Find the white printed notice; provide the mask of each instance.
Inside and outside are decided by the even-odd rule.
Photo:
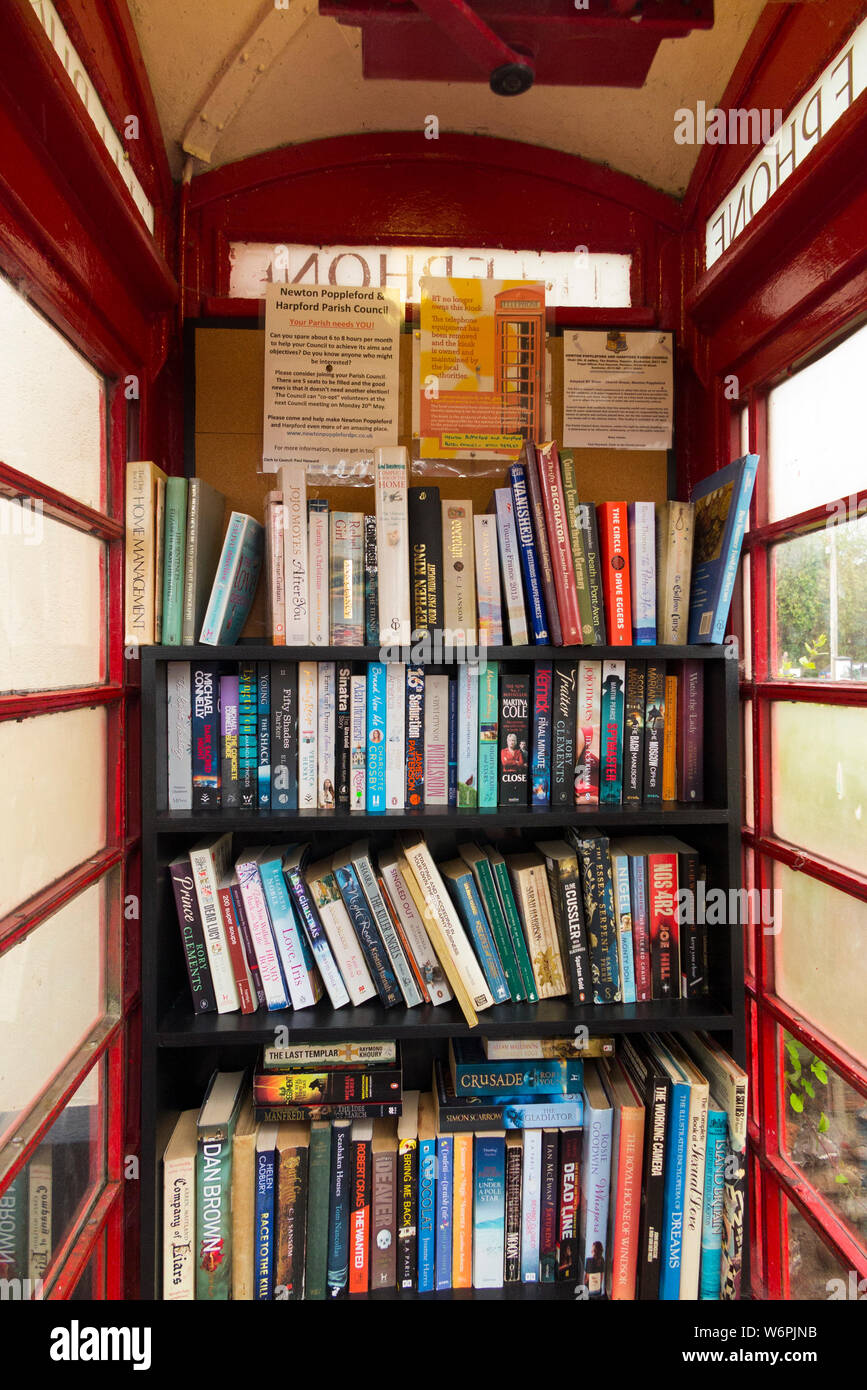
[[[373,456],[374,447],[397,444],[398,434],[400,304],[397,290],[369,287],[274,284],[266,288],[263,471],[272,472],[285,463],[295,461],[316,466],[326,464],[336,473],[354,471]]]
[[[642,449],[666,449],[671,447],[673,423],[673,339],[670,333],[613,330],[564,332],[564,396],[563,443],[565,447]]]

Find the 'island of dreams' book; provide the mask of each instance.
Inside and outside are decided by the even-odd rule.
[[[443,626],[442,591],[443,542],[441,500],[438,486],[409,488],[408,501],[411,577],[411,617],[414,636],[424,637]]]
[[[284,517],[284,557],[286,628],[286,644],[290,646],[307,646],[310,637],[308,577],[309,554],[308,519],[306,477],[306,465],[300,461],[281,465],[278,472],[283,499]]]
[[[690,643],[710,644],[723,642],[744,532],[746,528],[759,455],[747,454],[700,482],[693,488],[690,500],[695,504],[695,534],[688,639]]]
[[[232,645],[237,641],[251,608],[264,557],[264,528],[253,517],[232,511],[199,639],[205,645]]]
[[[473,513],[471,501],[447,499],[442,502],[444,578],[444,609],[445,629],[450,632],[454,643],[476,642],[476,599],[474,563]]]
[[[401,446],[388,446],[375,449],[375,490],[377,529],[379,639],[381,643],[409,643],[411,634],[410,609],[410,548],[407,503],[407,450]]]

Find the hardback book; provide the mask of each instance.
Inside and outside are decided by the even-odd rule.
[[[318,662],[318,721],[317,744],[317,801],[319,809],[334,809],[336,805],[336,667],[334,662]]]
[[[573,846],[562,840],[536,842],[536,848],[544,858],[548,878],[551,901],[563,960],[568,963],[570,1000],[576,1004],[591,1003],[592,987],[581,877],[577,854]]]
[[[510,1131],[505,1135],[505,1182],[506,1186],[504,1260],[504,1283],[520,1283],[521,1273],[522,1196],[523,1178],[523,1154],[524,1144],[522,1132]]]
[[[688,632],[688,641],[692,644],[719,643],[723,641],[758,464],[758,454],[747,454],[698,483],[692,490],[690,499],[695,505],[695,529]]]
[[[271,810],[271,664],[268,660],[257,663],[257,804],[260,809]]]
[[[249,615],[263,562],[264,548],[264,530],[260,522],[245,514],[232,511],[198,640],[205,645],[231,645],[236,642]]]
[[[239,667],[238,686],[238,764],[239,808],[252,811],[257,803],[258,779],[258,748],[257,744],[258,716],[257,673],[255,663],[241,663]]]
[[[730,1146],[735,1153],[743,1154],[746,1148],[748,1083],[747,1075],[719,1043],[706,1032],[692,1032],[684,1035],[684,1044],[709,1082],[717,1099],[723,1103],[727,1116]]]
[[[676,755],[677,744],[676,733],[678,726],[677,718],[678,696],[678,677],[668,668],[665,680],[665,715],[670,737],[665,739],[663,751],[662,798],[663,802],[674,802],[677,798]]]
[[[310,1126],[302,1122],[286,1122],[278,1126],[276,1144],[274,1299],[282,1301],[298,1301],[304,1296],[305,1247],[310,1149]]]
[[[261,1124],[258,1129],[255,1148],[256,1168],[254,1246],[254,1300],[259,1301],[270,1301],[273,1297],[275,1254],[275,1209],[277,1124]]]
[[[233,907],[256,1002],[257,1008],[267,1008],[268,1004],[246,911],[243,895],[237,870],[230,875],[228,882]]]
[[[366,809],[368,813],[383,813],[386,807],[386,663],[368,662],[367,669],[367,791]]]
[[[405,718],[406,740],[406,774],[405,807],[418,807],[425,803],[425,770],[426,671],[424,667],[406,664],[406,714]]]
[[[183,598],[188,488],[187,477],[168,477],[165,486],[165,502],[162,603],[162,629],[161,640],[164,645],[180,645],[183,625]]]
[[[397,1133],[398,1144],[397,1167],[397,1288],[405,1290],[414,1290],[417,1285],[418,1259],[418,1133],[420,1092],[416,1090],[404,1091],[403,1111],[398,1122]]]
[[[352,668],[350,664],[336,663],[336,722],[335,745],[335,804],[338,809],[348,810],[350,805],[351,760],[351,696]]]
[[[590,1299],[604,1299],[608,1228],[608,1212],[610,1193],[612,1130],[613,1110],[602,1083],[598,1063],[592,1060],[587,1062],[585,1075],[583,1148],[581,1162],[581,1198],[579,1222],[579,1240],[583,1284]]]
[[[360,513],[339,511],[330,513],[330,623],[332,644],[339,646],[362,646],[364,642],[364,594],[363,549],[364,515]]]
[[[308,585],[310,609],[310,644],[316,646],[329,646],[331,640],[330,617],[330,542],[329,505],[326,499],[308,499]]]
[[[319,717],[318,663],[314,661],[298,662],[298,805],[301,810],[315,810],[318,805],[318,731]]]
[[[567,830],[567,840],[577,848],[581,869],[594,1003],[620,1002],[621,998],[616,925],[608,837],[597,827],[575,827]]]
[[[520,1094],[528,1099],[532,1096],[553,1097],[560,1093],[571,1096],[580,1093],[584,1079],[584,1059],[518,1059],[488,1060],[481,1039],[474,1038],[452,1038],[449,1042],[449,1065],[452,1084],[456,1096],[473,1096],[497,1098],[501,1095]]]
[[[435,1287],[439,1291],[452,1289],[454,1173],[454,1135],[436,1133],[436,1162],[437,1166],[436,1189]]]
[[[524,590],[527,601],[527,613],[534,642],[538,645],[550,642],[547,612],[531,516],[525,469],[521,464],[515,464],[509,471],[514,518],[524,581]]]
[[[401,446],[388,446],[375,449],[375,490],[377,529],[377,553],[379,628],[380,643],[409,643],[411,636],[410,601],[410,546],[407,501],[407,450]]]
[[[282,859],[282,870],[294,906],[296,917],[303,931],[332,1006],[335,1010],[349,1002],[351,989],[353,1002],[358,1003],[373,997],[374,991],[372,983],[364,970],[358,968],[357,951],[351,950],[348,958],[340,965],[319,912],[316,897],[305,876],[309,846],[299,845],[289,847]],[[349,947],[355,943],[348,937]]]
[[[367,768],[367,677],[362,675],[351,675],[350,732],[350,794],[349,805],[351,810],[362,810],[366,808]]]
[[[560,1136],[558,1166],[558,1202],[557,1237],[555,1255],[555,1282],[563,1282],[577,1280],[580,1267],[578,1243],[578,1221],[580,1200],[581,1131],[575,1128],[561,1129]]]
[[[332,1121],[331,1137],[330,1186],[326,1270],[326,1298],[338,1298],[346,1295],[349,1278],[349,1230],[352,1184],[350,1165],[351,1121],[344,1119]]]
[[[505,1215],[506,1193],[505,1156],[505,1131],[476,1132],[474,1139],[474,1210],[473,1233],[473,1288],[502,1288],[505,1256]]]
[[[626,662],[619,660],[607,660],[602,662],[602,685],[600,731],[600,780],[599,799],[601,804],[621,805],[623,780],[622,756],[624,728],[624,700],[626,676]]]
[[[302,461],[282,464],[278,471],[279,486],[282,493],[284,513],[284,556],[286,631],[286,643],[291,646],[307,646],[310,638],[310,614],[308,577],[309,547],[306,466]]]
[[[592,644],[595,640],[590,596],[589,575],[578,492],[574,453],[573,449],[560,449],[560,464],[565,508],[570,537],[581,631],[581,641],[585,644]]]
[[[641,1209],[637,1269],[637,1296],[640,1301],[658,1299],[663,1241],[663,1216],[665,1177],[665,1152],[671,1084],[668,1071],[662,1067],[654,1052],[647,1047],[645,1037],[624,1037],[619,1049],[619,1060],[645,1107],[644,1145],[642,1167]]]
[[[554,576],[554,562],[549,543],[539,465],[535,445],[527,440],[519,459],[525,470],[533,534],[535,542],[550,641],[553,646],[563,645],[562,621],[558,606],[558,599]]]
[[[409,886],[404,871],[403,856],[391,849],[379,852],[379,865],[388,899],[400,923],[403,934],[422,980],[430,1003],[436,1006],[452,998],[452,993],[432,945],[422,916],[417,907]]]
[[[710,1094],[707,1121],[707,1138],[703,1196],[699,1297],[701,1301],[719,1300],[721,1293],[721,1267],[723,1216],[727,1146],[727,1118],[723,1105]]]
[[[558,661],[553,664],[552,683],[551,806],[572,807],[575,799],[576,732],[578,707],[577,666],[572,661]]]
[[[190,850],[190,863],[215,994],[218,1012],[233,1012],[239,1009],[240,1001],[218,899],[217,886],[229,870],[231,850],[231,832],[222,836],[196,842]]]
[[[331,1123],[327,1120],[312,1120],[310,1127],[308,1158],[307,1220],[305,1258],[304,1299],[321,1302],[326,1296],[328,1234],[331,1176]]]
[[[627,506],[632,633],[634,645],[654,645],[657,640],[656,597],[656,537],[655,530],[656,510],[654,502],[632,502]]]
[[[552,663],[548,661],[535,662],[533,677],[533,706],[530,777],[530,805],[549,806],[551,799],[552,723],[553,705],[553,684]]]
[[[259,850],[255,856],[284,976],[288,987],[293,1008],[300,1009],[311,1007],[322,996],[322,984],[304,934],[299,928],[286,880],[283,874],[283,860],[286,846],[274,845]]]
[[[165,486],[166,474],[152,462],[128,462],[126,476],[126,541],[125,628],[124,645],[129,646],[150,645],[156,641],[157,584],[161,582],[157,569],[158,529],[158,482]],[[159,607],[163,603],[160,592]]]
[[[456,1096],[447,1067],[437,1058],[433,1071],[433,1092],[437,1109],[437,1126],[439,1131],[458,1134],[491,1129],[520,1130],[556,1129],[560,1127],[580,1127],[583,1122],[583,1103],[581,1095],[558,1094],[551,1096],[517,1094],[513,1096]]]
[[[496,489],[491,500],[496,512],[499,547],[499,555],[503,597],[511,645],[526,645],[528,638],[527,620],[521,576],[520,549],[514,515],[514,506],[511,488]]]
[[[291,887],[293,878],[307,888],[309,893],[308,910],[320,923],[346,993],[355,1006],[374,997],[375,987],[365,959],[365,954],[343,899],[332,861],[327,859],[301,869],[304,851],[296,850],[293,855],[287,857]]]
[[[693,1301],[699,1298],[700,1269],[709,1094],[709,1083],[676,1038],[668,1033],[662,1033],[660,1039],[690,1086],[690,1099],[687,1123],[680,1286],[679,1301]]]
[[[293,663],[274,662],[271,668],[271,802],[273,810],[298,809],[298,697],[297,666]]]
[[[632,644],[631,583],[629,555],[627,502],[604,502],[597,506],[601,563],[608,641],[610,645],[628,645]]]
[[[435,1109],[431,1092],[420,1094],[418,1115],[418,1293],[434,1292],[436,1278],[435,1273],[437,1200],[437,1146]]]
[[[283,498],[279,491],[268,491],[264,499],[265,563],[267,605],[267,631],[273,645],[286,645],[285,561],[285,536]]]
[[[231,872],[217,881],[217,898],[240,1002],[240,1011],[245,1014],[255,1012],[258,1006],[258,999],[243,941],[232,887],[238,884],[237,875]]]
[[[556,1283],[557,1251],[557,1234],[559,1210],[559,1151],[560,1133],[558,1129],[545,1127],[542,1132],[542,1162],[540,1208],[540,1283]]]
[[[620,972],[622,1003],[636,1003],[636,987],[633,942],[633,925],[630,874],[630,862],[628,854],[620,848],[616,841],[612,841],[609,850],[611,863],[613,894],[618,946],[618,961]]]
[[[372,1185],[372,1158],[373,1120],[353,1121],[351,1132],[350,1157],[351,1190],[349,1247],[349,1281],[348,1288],[350,1294],[366,1294],[370,1286],[370,1241]]]
[[[410,487],[408,495],[408,510],[410,549],[411,604],[411,623],[414,636],[425,637],[443,627],[443,539],[441,501],[439,487]]]
[[[374,918],[377,930],[384,944],[406,1005],[410,1008],[421,1002],[422,996],[399,935],[385,903],[372,864],[369,841],[365,839],[354,842],[350,848],[353,864],[366,899]]]
[[[546,864],[541,855],[532,851],[508,856],[506,860],[516,903],[525,933],[539,999],[562,996],[568,993],[548,885]]]
[[[231,1199],[232,1140],[243,1097],[246,1075],[245,1071],[229,1072],[215,1071],[211,1077],[196,1123],[197,1145],[196,1174],[196,1300],[229,1300],[232,1284]]]
[[[493,847],[485,846],[483,852],[491,869],[497,897],[508,932],[509,939],[521,978],[521,990],[512,994],[516,1000],[522,997],[531,1002],[536,1002],[538,997],[536,983],[526,937],[524,933],[513,890],[508,866],[502,854]],[[471,862],[466,852],[467,846],[459,846],[459,851],[464,858]],[[484,890],[480,881],[480,891]]]
[[[224,517],[226,502],[225,496],[201,478],[189,478],[188,483],[188,495],[183,600],[182,645],[193,645],[199,638],[220,557],[224,531]]]
[[[494,877],[493,867],[484,851],[474,844],[463,843],[457,846],[461,859],[471,870],[485,917],[492,934],[497,954],[504,972],[510,997],[517,1001],[528,997],[527,987],[500,900]],[[535,996],[535,988],[525,948],[523,952],[531,987],[531,996]]]
[[[163,1156],[163,1271],[162,1298],[167,1301],[193,1300],[195,1296],[195,1228],[196,1200],[197,1110],[181,1111]],[[8,1205],[5,1214],[8,1219]]]
[[[166,667],[166,703],[168,786],[168,810],[192,810],[192,740],[191,729],[192,705],[191,664],[185,661],[169,661]]]
[[[444,806],[448,804],[448,704],[449,676],[428,676],[421,686],[424,698],[423,755],[423,801],[425,805]],[[413,795],[418,796],[418,766],[416,761],[413,777]],[[409,788],[407,788],[406,805],[420,804],[409,800]],[[416,733],[414,757],[418,757],[418,737]],[[409,748],[407,758],[407,780],[409,780]]]
[[[643,796],[645,751],[645,730],[644,726],[646,699],[645,685],[646,681],[646,663],[642,661],[628,661],[626,665],[626,684],[624,702],[623,773],[623,804],[635,806],[642,804]]]
[[[196,1013],[216,1011],[216,998],[205,941],[193,874],[188,854],[181,854],[170,863],[169,869],[181,933],[184,957],[189,981],[193,1008]]]
[[[397,1120],[389,1118],[374,1119],[371,1146],[372,1187],[371,1202],[370,1271],[370,1289],[394,1288],[396,1283],[397,1221]]]
[[[456,1289],[472,1287],[473,1203],[473,1134],[469,1132],[451,1135],[453,1146],[453,1191],[452,1220],[453,1226],[451,1286]]]
[[[500,681],[499,760],[499,806],[526,806],[528,802],[529,758],[529,710],[530,676],[503,672]]]
[[[633,1301],[636,1296],[636,1288],[645,1119],[645,1109],[638,1091],[620,1062],[614,1057],[599,1063],[599,1072],[612,1113],[610,1185],[608,1236],[605,1288],[609,1299],[616,1301]]]
[[[542,1144],[542,1130],[527,1130],[523,1137],[522,1213],[521,1222],[521,1281],[525,1283],[538,1283],[540,1279],[540,1223]]]
[[[590,610],[595,644],[600,645],[605,643],[607,638],[607,630],[601,556],[600,552],[597,516],[594,503],[579,504],[579,517],[587,564]]]
[[[691,1087],[689,1079],[679,1066],[659,1036],[650,1033],[645,1040],[648,1049],[668,1076],[670,1088],[670,1103],[666,1134],[664,1168],[664,1191],[659,1291],[658,1296],[661,1301],[679,1301],[682,1265],[688,1153],[689,1121]]]
[[[662,803],[662,781],[666,726],[665,688],[666,662],[648,661],[646,671],[645,706],[645,751],[644,804]]]
[[[657,634],[660,644],[684,645],[687,641],[694,531],[694,504],[680,501],[668,501],[659,505],[656,521]]]
[[[563,645],[581,644],[582,632],[569,527],[562,484],[559,457],[556,443],[550,442],[537,447],[536,453],[546,521]]]
[[[352,941],[347,930],[347,924],[357,938],[379,997],[386,1009],[400,1002],[402,998],[391,961],[360,883],[349,848],[336,853],[331,860],[316,866],[318,889],[311,883],[314,893],[318,891],[317,906],[325,926],[330,916],[334,931],[339,930],[347,942],[346,949],[351,951]],[[329,863],[349,924],[338,911],[339,900],[335,898],[327,869]]]
[[[258,1125],[254,1118],[251,1096],[246,1092],[237,1117],[232,1139],[231,1214],[232,1262],[232,1301],[250,1301],[254,1298],[255,1276],[254,1261],[256,1177],[256,1159],[255,1150]]]
[[[251,849],[243,852],[235,863],[246,919],[254,950],[267,1008],[271,1010],[289,1007],[290,1000],[272,926],[255,850]]]
[[[478,803],[479,707],[479,668],[463,661],[458,668],[458,807],[476,807]]]
[[[598,805],[600,797],[601,724],[602,702],[602,661],[582,660],[578,667],[577,694],[577,719],[574,787],[574,802],[579,805]]]
[[[441,504],[443,541],[444,587],[444,629],[450,633],[452,643],[470,643],[476,640],[477,625],[472,502],[467,500],[444,499]]]
[[[704,697],[704,667],[701,661],[687,660],[681,664],[677,720],[677,799],[686,802],[701,802],[704,796],[703,755]]]
[[[474,532],[478,613],[478,645],[503,646],[503,632],[496,519],[491,515],[479,514],[474,517]]]
[[[364,608],[365,644],[371,646],[379,646],[379,640],[378,562],[377,519],[375,515],[366,514],[364,518]]]
[[[192,759],[192,810],[214,810],[220,806],[220,680],[218,664],[213,662],[191,662],[191,737]]]
[[[475,883],[470,866],[462,859],[455,859],[439,865],[439,871],[454,902],[469,937],[473,944],[495,1004],[510,999],[508,984]]]
[[[405,806],[406,786],[406,729],[405,724],[406,702],[406,667],[404,663],[387,663],[386,668],[386,708],[385,803],[388,810],[403,810]]]

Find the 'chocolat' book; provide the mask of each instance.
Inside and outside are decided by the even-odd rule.
[[[530,677],[526,675],[502,674],[500,682],[499,777],[499,806],[526,806],[528,802],[529,758],[529,705]]]

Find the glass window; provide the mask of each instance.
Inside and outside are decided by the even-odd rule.
[[[793,1300],[824,1300],[840,1295],[839,1290],[846,1287],[848,1272],[842,1266],[793,1204],[784,1198],[783,1237],[787,1246],[782,1253],[788,1263],[789,1285],[788,1297]]]
[[[855,871],[863,871],[867,854],[867,707],[774,701],[771,706],[772,825],[778,837]]]
[[[773,546],[771,554],[776,637],[773,670],[778,677],[794,678],[867,681],[867,514],[854,519],[842,521]]]
[[[742,783],[742,811],[745,826],[753,827],[755,822],[754,811],[753,745],[753,709],[752,702],[748,700],[743,703]]]

